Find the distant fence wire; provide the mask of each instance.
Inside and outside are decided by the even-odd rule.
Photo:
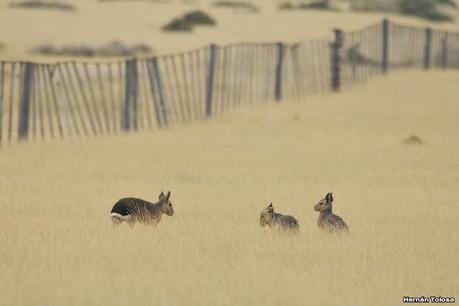
[[[459,68],[459,33],[446,32],[401,25],[384,20],[383,22],[354,32],[335,30],[333,40],[324,39],[308,40],[293,44],[275,43],[250,43],[222,46],[212,45],[192,51],[146,59],[130,59],[123,62],[103,63],[67,62],[53,64],[44,64],[25,62],[0,61],[0,144],[31,139],[44,139],[111,134],[148,129],[160,129],[179,124],[187,124],[226,113],[245,105],[270,101],[301,100],[309,95],[342,90],[366,81],[372,77],[393,70],[404,68],[438,69]]]

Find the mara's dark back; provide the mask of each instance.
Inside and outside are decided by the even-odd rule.
[[[290,230],[298,231],[299,230],[299,226],[298,222],[293,216],[287,215],[280,215],[280,216],[278,219],[279,224],[283,229]]]
[[[140,212],[148,210],[148,208],[152,206],[154,204],[147,201],[137,198],[123,198],[114,204],[114,205],[111,211],[111,213],[116,213],[121,215],[124,216],[135,214],[139,214]]]

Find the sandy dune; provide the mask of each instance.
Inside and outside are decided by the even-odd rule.
[[[167,1],[163,2],[129,1],[113,1],[101,2],[94,0],[82,0],[73,2],[78,9],[74,12],[10,9],[7,1],[0,2],[0,41],[8,47],[0,53],[2,59],[33,59],[45,61],[53,61],[58,60],[48,57],[42,58],[28,54],[29,50],[38,45],[50,43],[57,46],[85,44],[90,45],[102,45],[117,39],[126,43],[145,43],[151,46],[157,54],[168,54],[203,46],[213,42],[220,44],[245,41],[281,41],[290,42],[310,38],[329,37],[332,29],[338,27],[347,30],[355,30],[380,21],[385,17],[408,24],[423,26],[431,25],[441,29],[458,30],[458,23],[430,24],[419,19],[374,13],[352,13],[309,11],[280,11],[276,8],[281,1],[251,1],[262,9],[258,14],[212,6],[213,1]],[[162,32],[161,27],[173,18],[193,9],[203,9],[216,19],[218,24],[216,27],[199,27],[192,33],[171,34]]]

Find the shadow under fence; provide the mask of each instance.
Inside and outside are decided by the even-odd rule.
[[[271,101],[296,100],[304,99],[309,95],[338,91],[366,81],[376,75],[384,74],[391,70],[412,68],[429,69],[442,69],[459,68],[459,33],[446,32],[401,25],[384,20],[380,23],[352,32],[346,32],[336,29],[332,40],[326,39],[307,40],[292,44],[276,43],[247,43],[222,46],[212,45],[188,52],[145,59],[132,59],[111,63],[64,62],[52,64],[0,61],[0,145],[17,141],[111,134],[149,129],[160,129],[179,124],[186,124],[227,113],[246,105],[261,104]]]

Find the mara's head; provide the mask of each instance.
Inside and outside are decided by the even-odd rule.
[[[317,203],[314,207],[315,210],[320,212],[329,211],[331,212],[332,208],[333,197],[331,192],[329,193],[327,193],[327,195]]]
[[[263,227],[271,225],[272,223],[274,212],[274,210],[271,202],[270,205],[261,212],[260,217],[260,225]]]
[[[170,192],[169,190],[167,194],[165,194],[162,192],[160,193],[159,198],[159,202],[161,205],[161,212],[170,216],[171,216],[175,213],[174,212],[172,204],[170,200]]]

